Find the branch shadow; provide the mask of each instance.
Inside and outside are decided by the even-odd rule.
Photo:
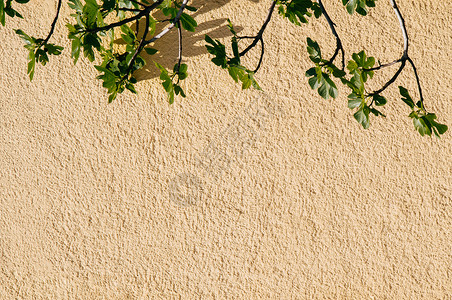
[[[150,46],[160,51],[152,56],[147,54],[143,51],[141,55],[146,62],[145,68],[138,70],[134,73],[135,78],[139,81],[151,79],[160,76],[160,71],[154,66],[154,60],[168,69],[172,70],[178,59],[178,30],[174,28],[163,37]],[[205,46],[204,37],[207,34],[214,39],[219,39],[231,36],[230,32],[226,25],[227,23],[227,17],[223,18],[218,18],[200,23],[194,32],[189,32],[183,29],[183,49],[182,53],[184,62],[187,57],[192,57],[201,55],[207,53]],[[190,15],[195,18],[210,11],[221,7],[232,1],[230,0],[200,0],[194,2],[194,6],[199,9],[194,13]],[[157,33],[169,24],[167,22],[156,29]],[[233,26],[238,33],[243,30],[243,27],[237,26]],[[139,28],[145,28],[144,20],[139,24]],[[163,15],[155,15],[160,19],[164,19]],[[247,0],[256,3],[260,0]]]

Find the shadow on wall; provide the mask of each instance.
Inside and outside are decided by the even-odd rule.
[[[177,29],[173,29],[160,39],[148,46],[158,49],[158,53],[151,56],[147,54],[143,51],[142,56],[146,62],[145,67],[135,73],[135,77],[140,81],[149,79],[160,76],[160,72],[155,66],[153,61],[156,61],[168,69],[172,70],[178,58],[178,36]],[[214,39],[219,39],[231,36],[230,32],[226,25],[228,16],[222,18],[218,18],[200,23],[194,32],[183,31],[183,63],[187,57],[192,57],[207,53],[205,46],[204,37],[206,33]],[[198,0],[190,4],[198,9],[195,13],[191,14],[195,19],[198,16],[228,4],[232,0]],[[157,27],[156,33],[160,32],[164,27],[168,26],[168,22]],[[243,27],[237,26],[233,26],[238,33],[242,31]],[[144,28],[144,20],[139,24],[139,28]],[[162,15],[157,15],[158,19],[162,19],[166,18]],[[247,0],[256,3],[260,0]],[[116,42],[121,44],[125,42],[118,40]]]

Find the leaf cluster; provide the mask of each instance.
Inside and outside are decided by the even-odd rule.
[[[247,89],[252,86],[256,89],[260,90],[261,89],[254,77],[255,72],[250,70],[241,64],[241,55],[239,51],[238,41],[238,37],[236,32],[230,20],[228,18],[228,28],[232,34],[231,43],[232,51],[233,55],[229,56],[226,51],[226,46],[218,40],[214,40],[209,36],[205,34],[205,40],[207,43],[206,47],[208,52],[215,56],[211,60],[215,65],[219,66],[224,69],[227,69],[229,74],[235,82],[242,82],[242,89]]]
[[[49,43],[42,39],[38,39],[34,37],[28,35],[20,29],[14,30],[22,39],[25,43],[25,48],[29,51],[28,58],[29,62],[28,63],[27,73],[29,74],[30,80],[32,80],[34,75],[35,67],[35,63],[38,62],[44,66],[49,60],[49,55],[60,55],[64,47]]]
[[[154,62],[156,66],[160,69],[161,73],[160,74],[160,79],[162,80],[162,84],[164,88],[168,95],[169,101],[170,104],[174,103],[175,95],[180,95],[183,97],[187,97],[180,85],[180,81],[185,79],[188,75],[187,71],[189,67],[185,64],[178,64],[178,63],[174,65],[173,72],[170,72],[163,67],[163,66],[156,62]],[[176,78],[178,81],[174,82]]]
[[[306,76],[311,78],[307,81],[312,89],[317,89],[319,95],[325,99],[333,98],[337,98],[338,94],[338,90],[336,85],[331,78],[331,75],[335,77],[340,78],[344,76],[345,72],[336,67],[335,65],[327,60],[322,58],[321,50],[317,42],[313,41],[311,38],[307,38],[307,51],[308,51],[310,60],[314,62],[315,66],[306,71]]]
[[[308,23],[307,17],[311,17],[314,14],[317,19],[323,14],[318,3],[310,0],[280,0],[282,1],[277,1],[279,14],[288,19],[292,23],[301,27],[301,23]]]
[[[368,7],[375,7],[375,1],[377,0],[342,0],[343,5],[345,5],[346,9],[349,14],[353,14],[355,11],[359,14],[363,16],[367,15],[368,11]]]
[[[446,125],[436,122],[437,116],[433,113],[428,113],[424,108],[422,101],[418,101],[416,104],[410,95],[407,89],[399,85],[399,91],[402,97],[402,101],[408,105],[412,110],[408,117],[413,118],[413,123],[415,128],[422,136],[426,135],[431,136],[433,132],[433,134],[438,137],[446,132],[448,128]]]
[[[436,114],[427,112],[424,106],[421,87],[414,63],[408,55],[407,42],[403,57],[391,63],[375,67],[375,58],[366,55],[364,51],[354,54],[345,66],[345,52],[338,33],[321,0],[274,0],[271,5],[268,16],[258,33],[254,36],[239,36],[228,18],[227,26],[231,33],[230,48],[218,40],[205,35],[206,49],[213,56],[211,60],[214,64],[226,70],[234,81],[241,84],[242,89],[254,88],[261,89],[255,78],[255,74],[260,68],[264,54],[264,33],[275,9],[290,22],[298,26],[308,22],[308,18],[312,16],[318,18],[323,15],[326,19],[336,40],[336,50],[330,59],[323,57],[319,43],[307,37],[307,50],[309,58],[314,65],[305,72],[309,85],[324,99],[337,98],[339,94],[336,82],[339,81],[350,90],[348,97],[348,107],[354,111],[354,117],[366,130],[370,125],[369,115],[385,116],[379,109],[387,103],[387,99],[380,94],[395,81],[408,61],[414,70],[418,85],[420,100],[415,103],[406,88],[398,86],[402,99],[411,109],[409,116],[413,121],[416,130],[423,136],[433,134],[438,137],[447,131],[447,126],[436,122]],[[145,66],[146,61],[143,57],[143,52],[152,57],[159,51],[149,45],[173,28],[177,28],[179,35],[179,56],[172,70],[168,70],[159,63],[154,61],[154,65],[160,70],[160,78],[164,89],[168,95],[169,103],[173,103],[176,96],[186,97],[180,83],[188,77],[188,65],[182,62],[182,29],[193,33],[199,25],[189,12],[198,10],[188,5],[186,0],[68,0],[74,22],[67,25],[71,42],[71,55],[75,65],[82,53],[90,62],[96,61],[95,68],[101,73],[96,77],[101,80],[109,95],[108,101],[112,102],[118,95],[126,90],[136,94],[135,85],[138,81],[133,74]],[[46,65],[51,55],[60,55],[64,48],[48,42],[53,32],[59,13],[62,0],[58,0],[58,10],[48,36],[44,39],[30,36],[20,29],[14,30],[25,43],[25,47],[28,51],[28,74],[31,80],[34,74],[36,62]],[[396,63],[401,63],[399,70],[381,89],[370,93],[366,87],[369,80],[373,78],[375,71]],[[341,0],[349,14],[367,15],[369,8],[375,7],[376,0]],[[16,4],[25,4],[30,0],[0,0],[0,24],[5,25],[6,16],[23,18],[12,6]],[[242,58],[260,43],[261,55],[257,66],[253,71],[242,64]],[[165,29],[156,35],[157,24],[169,22]],[[337,67],[334,62],[340,53],[342,57],[342,68]],[[158,19],[156,12],[161,12],[165,19]],[[245,48],[240,42],[250,41]],[[118,37],[122,41],[123,46],[118,46]]]
[[[12,8],[12,5],[13,1],[11,0],[0,0],[0,24],[5,27],[6,15],[10,17],[16,17],[23,18],[23,17],[19,12]],[[21,4],[25,4],[29,2],[31,0],[13,0],[17,3]]]

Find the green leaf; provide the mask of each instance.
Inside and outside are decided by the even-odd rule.
[[[116,5],[116,1],[114,0],[103,0],[103,3],[102,8],[106,10],[107,11],[113,10],[114,9]]]
[[[232,22],[231,23],[230,19],[227,19],[228,24],[227,25],[227,26],[232,34],[235,36],[236,35],[236,31],[234,30]]]
[[[132,83],[128,83],[126,86],[126,88],[132,92],[132,93],[137,94],[137,91],[135,89],[133,84]]]
[[[320,87],[318,88],[318,92],[320,96],[327,100],[329,99],[329,88],[328,83],[324,80],[326,79],[322,78]]]
[[[309,54],[311,60],[315,63],[319,63],[321,60],[321,51],[319,46],[317,42],[313,41],[312,39],[308,37],[307,39],[307,43],[308,45],[307,50]]]
[[[190,11],[195,12],[197,11],[197,8],[190,6],[187,5],[185,8]]]
[[[364,129],[368,129],[370,124],[369,121],[369,109],[366,107],[360,109],[354,114],[354,118],[362,125]]]
[[[337,78],[340,78],[345,76],[346,74],[346,72],[337,68],[334,68],[333,71],[333,76]]]
[[[386,98],[380,95],[375,95],[374,94],[373,99],[377,106],[384,106],[387,102]]]
[[[149,20],[149,33],[150,35],[154,35],[156,30],[156,20],[152,17],[150,15]]]
[[[430,136],[431,135],[431,131],[428,127],[424,120],[421,118],[416,117],[412,119],[414,120],[413,121],[415,129],[423,136],[426,134]]]
[[[109,104],[110,103],[115,99],[116,99],[118,91],[117,90],[115,91],[111,94],[110,95],[108,99]]]
[[[189,15],[185,13],[182,13],[180,19],[181,23],[183,28],[187,30],[187,31],[194,32],[196,27],[198,26],[196,20],[194,20],[194,18]]]
[[[5,18],[6,18],[4,9],[5,5],[4,4],[4,0],[0,0],[0,24],[2,24],[2,26],[5,26]]]
[[[181,64],[179,68],[179,72],[182,73],[187,73],[188,67],[188,65],[186,64]]]
[[[312,76],[316,76],[317,72],[316,73],[316,69],[317,68],[314,67],[310,68],[310,69],[306,71],[305,75],[308,77]]]
[[[229,66],[231,67],[228,67],[228,71],[230,76],[232,77],[235,82],[238,82],[240,70],[237,68],[233,66]]]
[[[399,90],[402,97],[402,101],[404,101],[410,108],[414,109],[414,102],[409,94],[409,93],[405,87],[399,86]]]
[[[428,113],[428,114],[422,117],[427,126],[430,125],[429,128],[432,128],[434,133],[437,137],[440,137],[440,135],[445,133],[448,129],[447,125],[441,124],[436,122],[436,115],[432,113]]]
[[[319,85],[320,82],[319,81],[317,77],[313,77],[309,78],[308,82],[311,88],[313,89],[317,89]]]
[[[72,40],[71,57],[74,58],[74,65],[77,62],[79,57],[81,48],[80,45],[81,43],[79,38],[75,38]]]
[[[241,80],[242,80],[242,90],[248,89],[252,84],[252,80],[250,78],[248,74],[246,75],[244,75]]]
[[[343,2],[347,3],[346,6],[347,11],[349,14],[353,14],[357,5],[357,0],[349,0],[348,2],[343,0]]]
[[[144,48],[145,52],[149,55],[153,55],[157,53],[158,51],[157,49],[151,48]]]
[[[69,7],[73,9],[79,14],[81,14],[83,10],[83,5],[80,0],[69,0],[68,5]]]
[[[348,101],[348,106],[351,110],[352,109],[359,107],[363,102],[364,101],[360,98],[354,93],[353,93],[348,96],[349,100]]]
[[[179,94],[183,97],[187,97],[186,96],[183,90],[180,86],[175,84],[174,87],[174,91],[176,95],[180,95]]]
[[[29,45],[32,44],[36,44],[35,39],[27,35],[26,33],[19,29],[18,29],[14,31],[16,32],[15,33],[19,35],[24,42]],[[0,1],[4,1],[2,0],[0,0]]]
[[[385,115],[378,110],[374,108],[370,107],[372,108],[369,108],[370,112],[376,116],[379,116],[386,117]]]
[[[27,72],[29,75],[30,81],[32,81],[34,75],[35,67],[35,55],[33,51],[30,51],[28,56],[29,60]]]

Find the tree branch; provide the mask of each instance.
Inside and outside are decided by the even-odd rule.
[[[172,29],[174,28],[177,22],[179,22],[181,16],[188,2],[188,0],[184,0],[176,16],[171,24],[166,28],[160,32],[160,33],[144,43],[147,45],[159,39],[166,34]]]
[[[323,5],[322,0],[318,0],[318,3],[321,9],[322,13],[325,17],[327,21],[332,32],[336,39],[336,49],[333,55],[330,60],[326,63],[323,65],[329,65],[333,63],[337,56],[340,50],[342,54],[342,71],[345,67],[345,52],[343,48],[341,40],[335,28],[335,23],[332,21]]]
[[[179,42],[178,61],[176,71],[176,73],[180,71],[179,70],[182,60],[182,30],[181,25],[179,20],[177,23],[178,32]]]
[[[146,35],[148,34],[149,30],[150,18],[149,14],[147,15],[146,16],[146,24],[144,33],[140,43],[133,56],[131,60],[130,61],[127,74],[126,76],[130,75],[133,71],[133,66],[136,59],[139,54],[143,49],[145,45],[144,46]]]
[[[401,58],[397,60],[390,63],[385,64],[375,68],[367,69],[367,71],[377,70],[386,67],[390,66],[396,63],[401,62],[400,67],[390,80],[380,89],[369,94],[369,97],[380,93],[383,91],[395,81],[402,71],[406,65],[406,60],[410,63],[413,68],[415,75],[422,105],[424,105],[423,102],[422,88],[421,87],[419,76],[418,76],[416,67],[414,63],[408,54],[409,44],[409,39],[406,28],[405,21],[397,5],[396,0],[390,0],[390,3],[399,21],[400,27],[401,28],[404,41],[404,49]]]
[[[421,108],[424,108],[424,100],[421,86],[420,81],[418,74],[417,69],[414,63],[410,57],[407,58],[408,61],[411,65],[413,69],[416,79],[419,92],[420,96],[420,100],[422,104],[423,107]]]
[[[162,3],[165,0],[157,0],[157,2],[156,2],[142,10],[136,15],[132,17],[101,27],[94,28],[92,29],[88,29],[83,32],[87,33],[95,33],[101,31],[106,31],[116,27],[121,26],[133,21],[140,19],[144,16],[149,15],[149,13]]]
[[[59,17],[61,7],[62,3],[62,0],[59,0],[58,3],[56,15],[51,25],[51,28],[49,33],[42,43],[42,44],[46,44],[48,42],[52,35],[53,35],[56,24]]]
[[[390,0],[390,2],[392,6],[399,21],[403,36],[404,40],[404,55],[402,56],[407,56],[408,54],[409,40],[405,24],[404,18],[403,18],[395,0]]]
[[[371,96],[379,94],[382,92],[394,82],[400,74],[404,68],[406,64],[406,59],[405,59],[401,61],[401,64],[398,70],[397,71],[389,81],[380,89],[369,94],[369,96]]]
[[[243,56],[248,52],[254,47],[255,47],[258,42],[262,39],[262,36],[267,26],[271,19],[273,12],[275,8],[276,4],[277,1],[273,1],[271,6],[269,9],[269,11],[265,21],[264,22],[261,28],[257,34],[254,38],[253,42],[244,50],[238,55]]]
[[[372,71],[379,70],[383,68],[391,66],[402,61],[402,58],[400,58],[392,62],[384,64],[381,64],[377,67],[367,69],[365,68],[362,70],[367,71]]]
[[[263,38],[261,37],[260,41],[261,43],[261,53],[260,58],[258,64],[256,68],[253,72],[255,73],[260,69],[263,59],[265,51],[264,42]]]

